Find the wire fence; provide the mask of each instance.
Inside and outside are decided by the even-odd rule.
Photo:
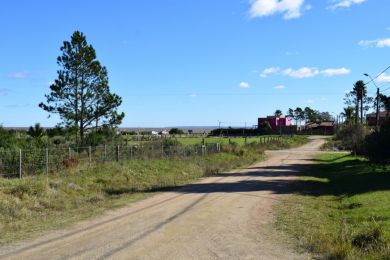
[[[208,154],[219,153],[221,150],[221,143],[209,143],[190,145],[186,145],[161,141],[162,142],[147,142],[138,144],[124,145],[108,145],[80,147],[53,147],[41,149],[26,149],[0,150],[0,177],[13,178],[20,178],[40,174],[48,174],[58,173],[65,169],[74,168],[81,166],[87,166],[91,167],[100,164],[110,162],[117,162],[131,160],[171,159],[172,158],[196,156],[203,156]],[[283,137],[259,137],[259,144],[265,144],[275,140],[279,140]]]
[[[102,163],[111,162],[117,162],[129,160],[167,159],[177,157],[186,157],[200,155],[205,155],[220,152],[221,148],[219,143],[213,144],[185,145],[173,145],[162,142],[155,143],[151,143],[132,145],[109,145],[81,147],[61,147],[38,149],[32,149],[4,150],[0,151],[0,176],[11,178],[21,178],[32,175],[57,173],[68,168],[75,168],[79,166],[87,166],[91,167]]]

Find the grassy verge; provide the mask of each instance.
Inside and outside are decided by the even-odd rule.
[[[318,159],[319,163],[310,167],[297,183],[297,194],[290,197],[278,206],[278,216],[277,223],[278,227],[295,237],[299,245],[306,250],[319,254],[320,258],[329,259],[390,259],[390,167],[370,165],[367,161],[362,158],[337,154],[325,154]]]
[[[124,206],[129,203],[143,199],[154,194],[164,188],[169,188],[183,185],[193,182],[201,177],[218,174],[231,169],[249,165],[264,158],[264,148],[270,148],[275,149],[301,145],[305,139],[297,137],[291,139],[272,142],[265,145],[252,144],[244,147],[237,145],[223,146],[223,153],[184,158],[152,160],[137,160],[101,165],[97,167],[72,169],[50,176],[48,182],[45,176],[35,176],[22,179],[0,179],[0,244],[5,244],[13,241],[38,235],[46,230],[61,228],[77,221],[97,215],[108,209]]]

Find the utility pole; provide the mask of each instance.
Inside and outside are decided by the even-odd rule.
[[[374,84],[377,89],[376,96],[376,131],[379,131],[379,110],[380,94],[380,90],[375,81],[369,74],[365,73],[364,75],[370,78],[372,83]],[[379,75],[383,74],[383,72],[380,74]]]

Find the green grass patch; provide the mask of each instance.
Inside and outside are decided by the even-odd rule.
[[[317,159],[318,164],[309,167],[296,183],[296,194],[288,198],[277,206],[278,211],[277,226],[293,236],[301,247],[309,251],[319,254],[320,258],[329,259],[390,259],[390,167],[371,165],[363,158],[340,154],[325,154]]]

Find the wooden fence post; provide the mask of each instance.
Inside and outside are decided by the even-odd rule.
[[[92,150],[90,145],[88,148],[89,163],[89,167],[91,167],[92,161]]]
[[[19,149],[19,178],[22,179],[22,151],[23,150]]]
[[[116,147],[116,161],[119,162],[120,158],[120,149],[118,144]]]

